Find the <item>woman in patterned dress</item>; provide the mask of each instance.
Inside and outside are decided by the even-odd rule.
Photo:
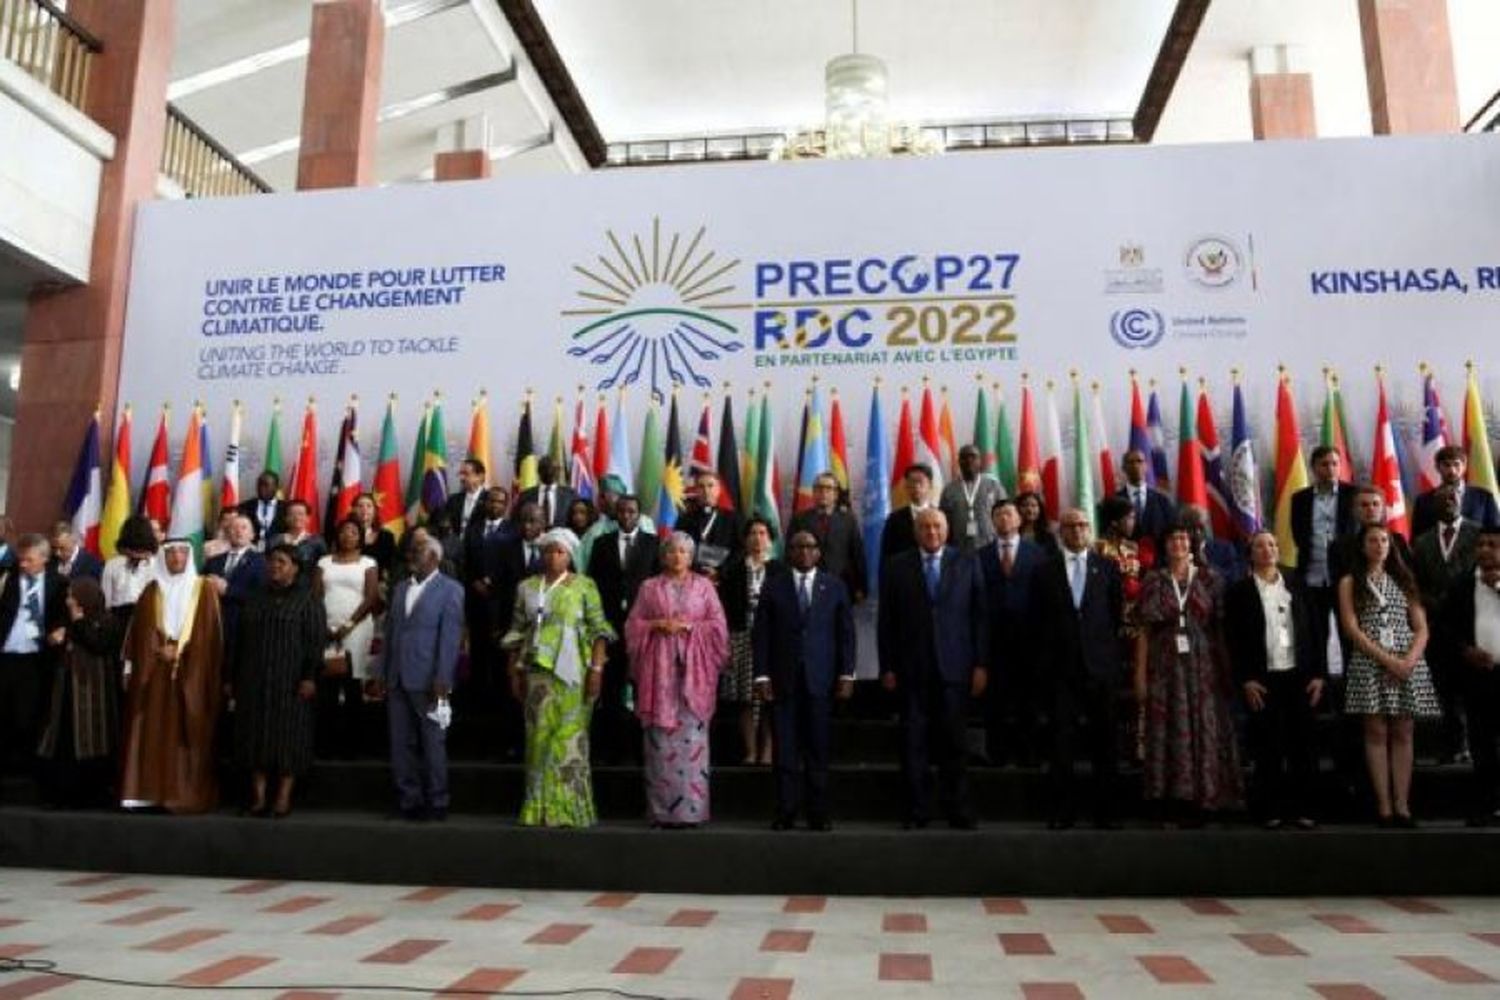
[[[1096,551],[1115,565],[1120,577],[1122,593],[1121,636],[1123,662],[1131,662],[1139,629],[1135,617],[1135,606],[1140,594],[1144,574],[1154,566],[1154,548],[1144,541],[1132,541],[1137,516],[1135,508],[1129,499],[1118,495],[1105,498],[1099,505],[1098,511],[1102,537],[1095,544]],[[1120,737],[1122,752],[1138,762],[1144,759],[1144,704],[1137,703],[1131,706],[1123,706],[1119,716],[1122,721]],[[1128,684],[1121,692],[1122,698],[1130,698]]]
[[[513,696],[524,705],[526,735],[525,758],[525,796],[518,822],[525,826],[586,827],[597,821],[591,786],[588,736],[592,705],[599,695],[607,644],[613,637],[594,581],[570,569],[572,556],[578,545],[578,537],[566,528],[556,528],[538,538],[542,572],[523,581],[517,591],[510,628],[500,642],[508,653]]]
[[[1410,572],[1400,560],[1387,561],[1391,543],[1386,526],[1373,524],[1362,527],[1358,536],[1360,560],[1338,586],[1340,625],[1352,649],[1346,672],[1345,713],[1363,717],[1365,757],[1376,799],[1379,826],[1415,828],[1409,800],[1413,761],[1413,734],[1416,717],[1439,717],[1440,708],[1424,656],[1428,635],[1427,621]]]
[[[1136,643],[1135,684],[1137,701],[1145,705],[1145,799],[1163,803],[1165,820],[1178,825],[1199,826],[1208,815],[1238,806],[1242,799],[1242,781],[1230,711],[1228,666],[1221,632],[1221,585],[1213,569],[1194,565],[1190,534],[1185,527],[1175,527],[1164,537],[1165,566],[1144,578],[1136,605],[1136,620],[1141,630]]]
[[[654,827],[673,828],[695,827],[709,820],[709,727],[715,706],[719,674],[728,661],[728,634],[724,612],[713,583],[691,571],[695,544],[691,536],[678,530],[662,541],[662,573],[643,582],[625,626],[632,678],[636,689],[636,712],[645,732],[645,761],[649,817]]]
[[[769,712],[761,702],[754,689],[751,638],[751,627],[762,586],[769,577],[785,570],[785,565],[772,557],[770,524],[760,517],[750,517],[744,527],[744,557],[727,564],[720,582],[720,593],[729,629],[731,668],[726,674],[727,685],[724,700],[739,707],[739,730],[743,747],[743,765],[770,764],[772,757],[772,737]]]

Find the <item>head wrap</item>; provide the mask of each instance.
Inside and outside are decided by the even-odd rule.
[[[156,582],[162,593],[163,605],[163,627],[169,639],[175,640],[182,634],[194,609],[198,574],[192,554],[191,542],[185,538],[169,538],[162,546],[156,557]],[[189,550],[189,558],[182,572],[173,574],[166,565],[166,551],[175,548],[185,548]]]
[[[563,547],[571,557],[580,544],[580,540],[570,529],[563,527],[555,527],[540,535],[536,542],[539,550],[544,551],[551,547]]]
[[[629,493],[629,488],[621,476],[610,472],[599,480],[599,491],[604,492],[609,492],[613,494],[620,495]]]

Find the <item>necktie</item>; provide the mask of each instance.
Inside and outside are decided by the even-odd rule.
[[[627,565],[633,548],[635,535],[633,532],[623,536],[622,545],[622,555],[621,560],[622,566]]]
[[[1447,559],[1453,545],[1456,534],[1456,528],[1450,524],[1443,527],[1442,539],[1444,552],[1444,558]]]
[[[1084,569],[1085,565],[1085,558],[1081,555],[1071,555],[1069,559],[1071,568],[1070,572],[1072,597],[1076,609],[1080,607],[1084,591],[1085,579]]]
[[[240,553],[236,551],[231,551],[226,558],[225,569],[225,576],[227,577],[232,574],[236,567],[240,558]]]
[[[537,571],[538,567],[538,558],[536,549],[533,544],[528,543],[525,547],[526,555],[526,566],[528,573],[533,573]]]
[[[829,531],[830,519],[828,513],[820,513],[818,519],[818,535],[820,539],[826,541]]]
[[[1133,490],[1136,511],[1138,518],[1144,514],[1145,502],[1145,494],[1143,488],[1138,487]]]
[[[25,605],[28,616],[40,626],[42,614],[38,581],[33,577],[27,579],[27,590],[25,600]]]
[[[1004,573],[1008,576],[1012,572],[1014,561],[1014,556],[1013,543],[1007,540],[1002,543],[1002,566]]]
[[[800,579],[799,594],[799,610],[805,615],[810,607],[811,601],[811,591],[810,587],[811,579],[811,574],[803,574]]]
[[[552,492],[552,486],[547,486],[543,488],[543,509],[544,523],[550,527],[553,523]]]
[[[936,600],[940,578],[940,555],[928,555],[925,561],[925,579],[927,592],[930,599]]]

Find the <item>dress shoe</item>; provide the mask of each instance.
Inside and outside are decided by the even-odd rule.
[[[1490,825],[1492,821],[1492,817],[1486,813],[1470,814],[1465,820],[1465,825],[1470,828],[1484,828]]]
[[[1047,822],[1047,829],[1051,831],[1062,831],[1072,829],[1076,822],[1070,817],[1054,817]]]
[[[427,817],[426,812],[421,806],[414,806],[410,807],[402,807],[399,811],[401,818],[413,822],[419,822],[424,821]]]
[[[1093,823],[1094,829],[1105,831],[1117,831],[1123,829],[1123,824],[1117,819],[1110,817],[1096,817]]]
[[[828,832],[833,829],[833,825],[827,817],[818,817],[809,820],[808,829],[815,832]]]
[[[1300,816],[1293,821],[1293,825],[1300,831],[1311,831],[1318,829],[1318,824],[1316,820],[1307,816]]]
[[[978,821],[974,816],[961,815],[949,817],[948,822],[949,827],[956,830],[972,831],[978,829]]]
[[[904,830],[923,830],[927,828],[929,823],[928,819],[924,817],[909,817],[901,823]]]
[[[1393,826],[1398,829],[1405,829],[1409,830],[1418,828],[1419,824],[1415,817],[1409,814],[1395,814],[1393,817]]]
[[[425,810],[424,818],[428,821],[433,822],[445,822],[448,817],[448,809],[445,807],[433,807]]]
[[[778,816],[771,822],[771,829],[774,831],[784,831],[793,829],[795,822],[793,817],[787,816]]]

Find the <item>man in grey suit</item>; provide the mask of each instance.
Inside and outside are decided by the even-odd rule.
[[[443,556],[441,543],[429,537],[423,543],[412,546],[407,556],[410,575],[394,588],[386,622],[384,675],[386,684],[392,767],[400,814],[409,820],[446,820],[449,801],[445,732],[448,721],[447,698],[453,686],[463,624],[463,586],[438,570]]]

